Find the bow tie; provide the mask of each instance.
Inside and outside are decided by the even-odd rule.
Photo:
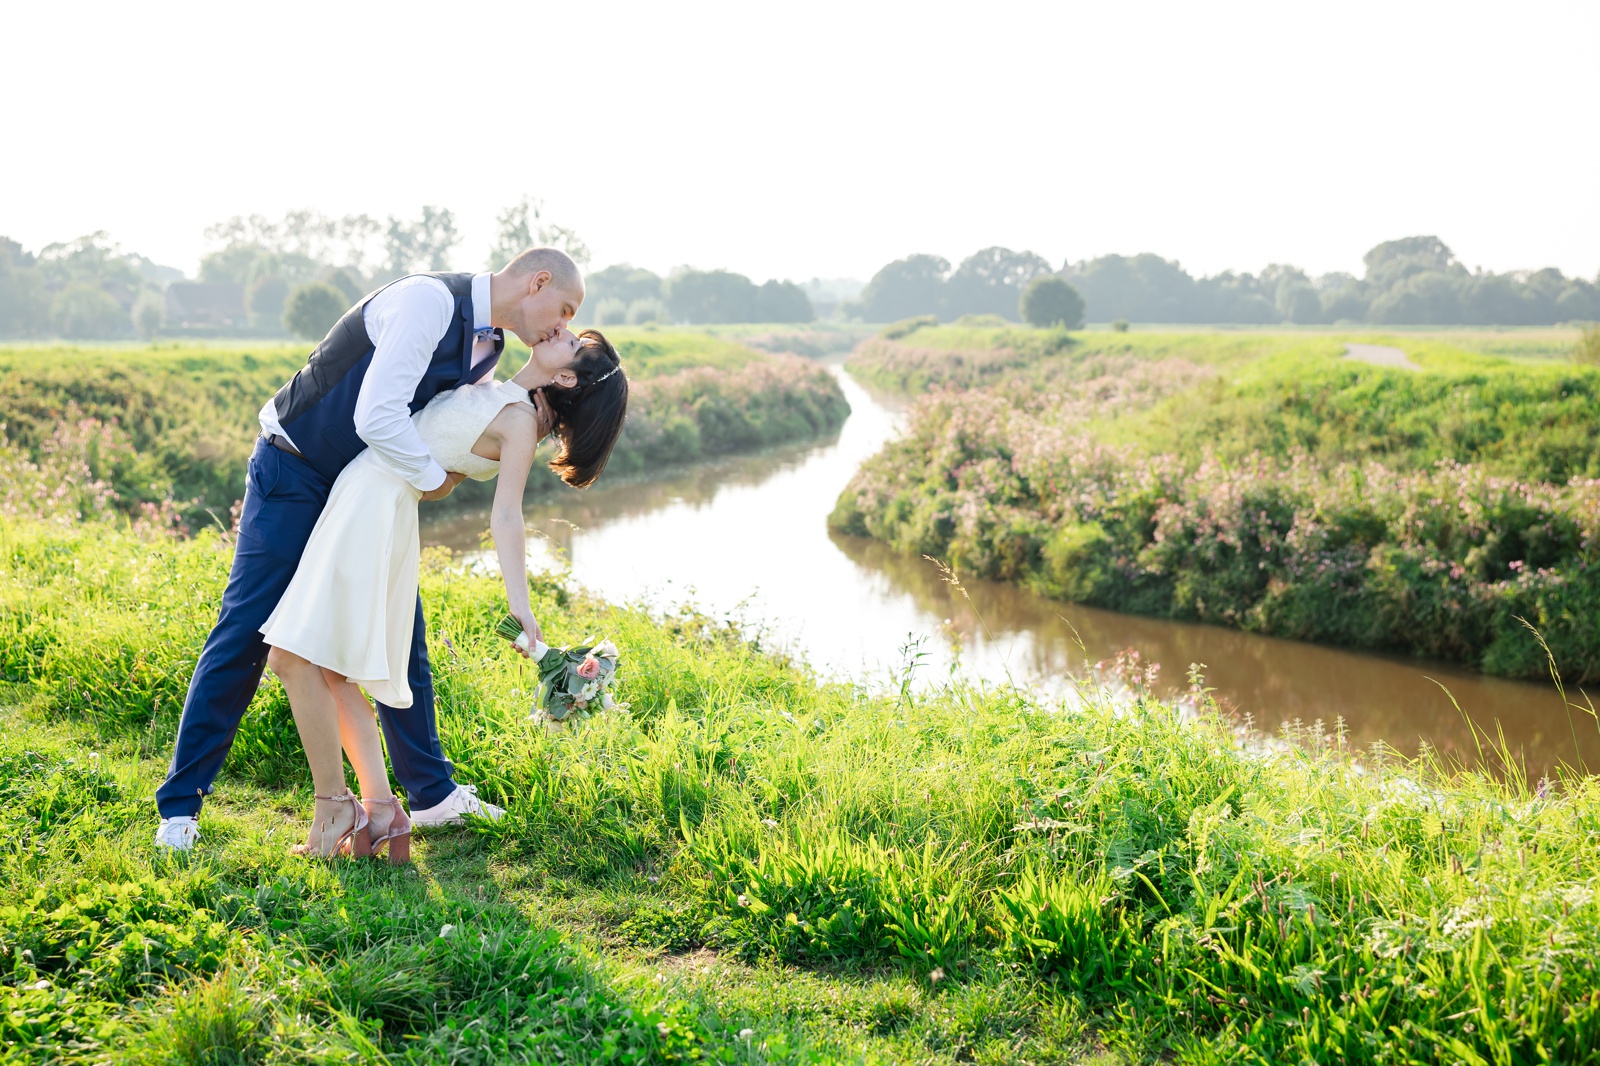
[[[489,327],[482,329],[474,330],[474,340],[492,343],[496,340],[495,331],[493,327]]]

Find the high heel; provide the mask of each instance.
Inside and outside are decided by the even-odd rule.
[[[306,857],[329,858],[342,854],[354,857],[363,857],[371,852],[369,825],[370,820],[363,805],[357,801],[357,797],[347,790],[344,794],[330,796],[314,795],[314,799],[330,802],[347,801],[351,803],[354,811],[354,824],[340,835],[331,850],[325,853],[312,847],[309,843],[295,845],[290,848],[290,854]]]
[[[396,796],[383,799],[362,799],[362,804],[387,805],[393,808],[393,816],[384,835],[370,838],[370,853],[375,857],[379,849],[387,845],[390,865],[401,865],[409,863],[412,828],[411,819]]]

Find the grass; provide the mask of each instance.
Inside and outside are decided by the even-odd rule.
[[[72,503],[83,515],[107,509],[173,528],[221,524],[243,495],[246,461],[258,432],[258,410],[303,364],[309,345],[280,342],[163,342],[152,345],[0,345],[0,461],[14,496],[30,494],[36,466],[72,469],[70,479],[81,486]],[[623,473],[816,437],[837,431],[849,409],[834,378],[805,360],[772,354],[704,332],[626,328],[609,332],[615,336],[635,387],[628,422],[610,469]],[[501,377],[510,376],[526,359],[526,349],[513,342],[501,362]],[[554,476],[540,471],[529,481],[534,494],[562,491]],[[457,502],[471,507],[487,500],[486,490],[470,483]]]
[[[1240,738],[1196,690],[1194,711],[1090,686],[1072,706],[1047,705],[1009,689],[830,686],[692,612],[663,618],[590,600],[548,580],[533,586],[537,614],[558,638],[603,631],[623,647],[622,695],[633,707],[554,736],[526,722],[527,668],[491,630],[504,609],[494,581],[430,553],[423,578],[438,673],[441,739],[463,779],[509,809],[503,823],[424,836],[415,869],[297,863],[283,854],[310,808],[309,786],[280,688],[269,682],[246,720],[192,856],[165,859],[149,852],[152,805],[185,683],[229,562],[224,539],[0,519],[0,669],[10,686],[0,736],[3,906],[0,910],[0,1062],[1129,1062],[1576,1063],[1600,1060],[1600,986],[1594,973],[1600,791],[1578,776],[1553,789],[1372,755],[1359,767],[1336,731],[1272,746]]]

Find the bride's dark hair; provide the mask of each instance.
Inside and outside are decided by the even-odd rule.
[[[600,476],[622,430],[626,414],[629,386],[615,346],[598,330],[586,329],[579,334],[579,350],[572,366],[578,381],[571,389],[553,385],[544,387],[544,396],[556,420],[551,432],[558,442],[558,451],[547,465],[569,486],[580,488],[589,486]]]

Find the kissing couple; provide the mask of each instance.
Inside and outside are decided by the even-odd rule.
[[[408,861],[411,827],[460,824],[466,815],[495,819],[505,813],[455,781],[439,742],[419,580],[418,502],[444,499],[464,477],[497,482],[490,523],[512,615],[534,642],[542,635],[530,606],[522,499],[538,443],[553,433],[559,446],[548,465],[568,486],[587,487],[599,477],[623,427],[629,388],[616,348],[596,329],[574,334],[568,327],[584,298],[583,280],[573,259],[555,248],[532,248],[493,273],[433,273],[404,276],[364,298],[342,316],[296,374],[260,410],[261,435],[250,459],[232,566],[219,612],[190,682],[168,775],[158,790],[157,846],[187,851],[199,838],[197,818],[268,664],[286,689],[310,767],[316,800],[313,822],[299,854],[360,856],[386,846],[391,862]],[[508,381],[494,381],[508,329],[530,347],[528,361]],[[408,815],[390,786],[384,743],[412,808]],[[347,789],[342,753],[348,756],[362,788],[359,798]],[[367,695],[375,698],[382,739]]]

